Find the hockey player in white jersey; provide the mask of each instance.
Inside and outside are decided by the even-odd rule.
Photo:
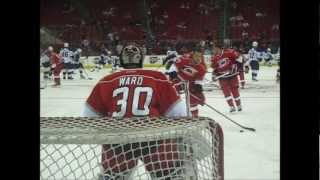
[[[82,63],[80,61],[81,53],[82,51],[79,47],[73,54],[73,63],[74,69],[78,69],[80,74],[80,78],[83,79],[85,79],[85,76],[83,75],[84,67]]]
[[[91,70],[91,72],[95,71],[99,71],[100,70],[104,67],[106,63],[111,62],[111,57],[110,59],[109,54],[111,54],[111,52],[104,48],[103,50],[102,48],[102,51],[98,61],[96,63],[95,68]]]
[[[69,51],[69,45],[68,43],[64,43],[64,48],[60,50],[59,56],[60,55],[64,64],[64,67],[65,69],[63,73],[63,79],[66,79],[66,75],[67,75],[67,79],[73,80],[71,79],[73,79],[72,75],[73,73],[72,69],[73,69],[72,59],[73,53],[70,49]]]
[[[166,75],[169,71],[170,72],[172,71],[168,69],[172,67],[171,66],[174,62],[175,64],[175,62],[178,57],[178,53],[174,50],[169,50],[168,49],[167,54],[164,60],[163,61],[163,66],[164,64],[166,65],[165,70],[166,68]]]
[[[254,41],[252,44],[252,48],[249,50],[248,55],[248,62],[251,68],[252,78],[253,81],[258,81],[257,76],[258,76],[259,68],[259,63],[258,59],[261,57],[259,52],[257,51],[258,43],[259,42]]]
[[[120,65],[120,61],[119,57],[115,56],[111,56],[111,53],[110,56],[112,67],[112,71],[110,72],[114,72],[118,70]]]
[[[50,59],[48,55],[49,50],[50,51],[53,51],[53,47],[51,46],[49,46],[47,50],[46,50],[41,54],[40,61],[43,74],[43,78],[45,81],[48,80],[52,73],[51,72],[51,64]]]
[[[266,52],[263,52],[263,58],[265,62],[265,64],[269,65],[267,66],[272,66],[273,55],[272,55],[270,47],[269,49],[268,47]]]
[[[279,46],[278,51],[276,55],[276,58],[275,58],[277,62],[278,66],[278,67],[276,75],[276,82],[280,82],[280,48]]]

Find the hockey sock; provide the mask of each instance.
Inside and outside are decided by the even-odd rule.
[[[44,74],[43,78],[45,79],[49,79],[49,72],[44,72]]]
[[[241,105],[240,96],[234,98],[235,100],[235,102],[236,106],[240,106]]]
[[[232,96],[228,96],[227,98],[226,96],[226,100],[228,104],[230,107],[234,107],[234,104]]]
[[[198,117],[198,111],[199,113],[197,106],[198,105],[192,105],[191,103],[190,108],[190,110],[193,118],[194,116],[195,118]]]
[[[72,72],[68,72],[67,75],[68,73],[68,79],[72,79]]]

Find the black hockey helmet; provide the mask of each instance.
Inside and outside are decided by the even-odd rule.
[[[122,67],[126,69],[135,68],[142,68],[143,66],[143,55],[141,50],[138,46],[133,44],[129,44],[129,45],[124,46],[120,54],[120,63]]]

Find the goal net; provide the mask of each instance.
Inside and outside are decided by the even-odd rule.
[[[223,180],[223,133],[221,127],[212,119],[203,117],[195,118],[131,118],[125,119],[103,118],[71,117],[41,117],[40,126],[40,177],[44,180],[69,180],[73,179],[82,180],[105,180],[109,179],[116,180],[146,179],[180,180],[189,179],[198,180],[202,179],[209,180]]]

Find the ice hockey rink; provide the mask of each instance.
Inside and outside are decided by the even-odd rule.
[[[277,67],[261,66],[258,78],[258,82],[251,81],[251,74],[245,74],[246,78],[246,88],[240,90],[243,111],[230,114],[227,104],[221,90],[212,85],[213,91],[205,91],[206,102],[227,115],[235,121],[246,126],[255,128],[257,132],[244,131],[242,134],[239,127],[207,107],[205,106],[200,106],[200,115],[212,118],[220,124],[224,133],[224,172],[225,180],[275,180],[280,179],[280,88],[278,83],[276,83],[276,75]],[[54,82],[48,82],[48,86],[40,91],[41,96],[40,111],[42,117],[63,116],[80,116],[85,101],[97,81],[104,76],[110,73],[111,69],[103,69],[98,72],[88,72],[92,80],[79,80],[79,74],[74,74],[75,80],[62,80],[60,88],[53,88],[49,86]],[[211,74],[207,73],[206,77],[207,81],[211,79]],[[165,69],[152,68],[148,68],[162,71]]]

